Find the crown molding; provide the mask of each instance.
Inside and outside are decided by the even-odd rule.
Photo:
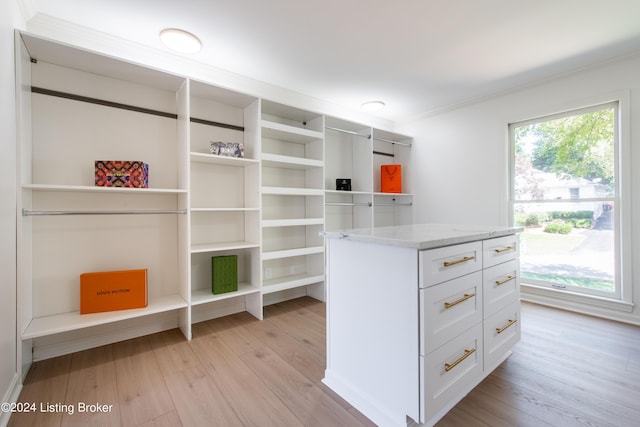
[[[34,3],[34,0],[16,0],[19,9],[25,22],[27,22],[31,19],[37,14],[37,10]]]
[[[635,59],[640,57],[640,49],[633,49],[631,51],[619,54],[612,57],[603,59],[561,72],[527,82],[521,83],[500,91],[497,91],[475,97],[472,97],[437,108],[396,120],[396,125],[400,128],[407,125],[434,117],[493,100],[519,93],[542,85],[560,81],[583,73],[588,72],[619,63]]]

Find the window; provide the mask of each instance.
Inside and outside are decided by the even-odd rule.
[[[580,189],[578,188],[571,188],[569,189],[570,193],[570,198],[575,199],[579,199],[580,197],[580,192],[579,194]]]
[[[521,283],[616,299],[622,298],[620,253],[619,200],[620,186],[618,106],[616,102],[509,125],[512,154],[511,159],[512,175],[510,199],[514,225],[526,227],[521,236]]]

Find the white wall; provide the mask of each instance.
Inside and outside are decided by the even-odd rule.
[[[424,116],[412,121],[398,124],[398,131],[416,136],[413,147],[413,178],[416,210],[414,216],[416,222],[429,222],[506,225],[508,221],[508,146],[507,123],[513,122],[591,104],[621,95],[626,96],[630,106],[622,114],[628,113],[630,152],[625,160],[632,165],[640,165],[640,54],[624,59],[543,82],[487,100]],[[635,167],[627,178],[630,185],[625,198],[629,212],[632,241],[631,265],[640,254],[640,216],[634,213],[640,209],[640,169]],[[630,314],[597,309],[571,307],[580,311],[590,311],[605,316],[640,324],[640,310],[636,309]],[[632,272],[634,303],[640,305],[640,267]]]
[[[23,24],[17,2],[13,1],[2,1],[0,5],[0,91],[3,95],[0,99],[0,170],[4,173],[0,183],[0,396],[3,402],[13,399],[18,389],[16,354],[16,194],[16,153],[14,61],[14,28],[19,27]],[[0,424],[7,422],[8,415],[0,413]]]

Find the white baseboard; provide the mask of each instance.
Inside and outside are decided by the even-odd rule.
[[[275,304],[289,300],[302,297],[307,295],[306,287],[301,287],[268,294],[263,295],[263,305],[266,306]]]
[[[205,304],[193,306],[191,313],[191,320],[193,324],[245,311],[246,307],[244,296],[219,301],[214,304]]]
[[[378,426],[406,426],[407,422],[406,417],[397,418],[380,409],[386,406],[375,401],[368,396],[365,391],[359,389],[343,379],[328,368],[325,372],[325,376],[321,381],[366,417]]]
[[[10,385],[3,396],[2,403],[13,403],[17,402],[20,393],[22,389],[22,384],[18,373],[15,373]],[[6,427],[8,423],[11,416],[11,412],[0,411],[0,427]]]

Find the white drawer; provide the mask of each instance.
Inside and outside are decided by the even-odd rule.
[[[503,362],[508,355],[515,344],[520,341],[521,331],[520,304],[519,301],[507,306],[489,318],[484,320],[484,369],[487,374],[494,370],[499,364]]]
[[[481,270],[425,289],[420,289],[420,329],[421,333],[420,346],[420,355],[426,355],[469,328],[482,321],[483,287]]]
[[[483,355],[482,326],[479,324],[455,338],[429,355],[420,357],[420,422],[424,423],[432,418],[447,405],[451,407],[464,397],[468,392],[480,382],[483,377]]]
[[[517,234],[486,240],[483,241],[483,267],[485,268],[499,264],[519,257],[519,239]]]
[[[453,279],[482,269],[482,241],[469,243],[427,250],[421,251],[419,261],[420,287],[427,287]]]
[[[483,271],[483,279],[484,285],[483,289],[484,307],[484,317],[487,318],[506,306],[519,300],[520,294],[520,276],[519,261],[516,259],[488,268]]]

